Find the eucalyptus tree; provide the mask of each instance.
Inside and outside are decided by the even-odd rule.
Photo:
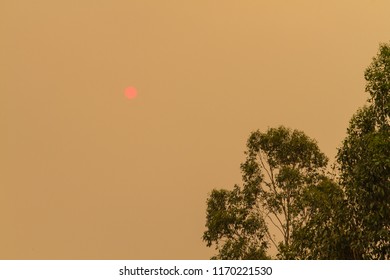
[[[246,159],[241,165],[243,187],[234,186],[233,190],[213,190],[207,201],[207,213],[206,230],[203,237],[208,246],[216,245],[218,253],[214,258],[221,259],[235,259],[268,258],[267,251],[272,244],[278,249],[278,258],[287,259],[297,257],[293,244],[294,232],[302,228],[311,218],[311,213],[303,202],[304,194],[324,181],[326,168],[328,159],[320,150],[315,140],[310,138],[300,131],[281,126],[276,128],[270,128],[264,133],[259,131],[252,132],[247,142]]]

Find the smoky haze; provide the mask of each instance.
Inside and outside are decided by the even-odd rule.
[[[0,259],[208,259],[213,253],[201,240],[205,224],[206,198],[213,188],[232,188],[235,183],[241,183],[240,164],[244,159],[245,142],[251,131],[281,125],[301,130],[318,141],[320,147],[332,160],[345,134],[350,117],[365,100],[363,72],[377,51],[380,42],[388,42],[390,35],[389,1],[252,1],[47,1],[5,1],[0,4],[1,59],[0,70],[1,173],[0,180]],[[137,89],[138,97],[131,100],[125,99],[124,90],[130,85]]]

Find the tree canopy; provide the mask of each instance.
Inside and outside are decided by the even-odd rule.
[[[215,258],[226,259],[245,259],[255,257],[268,258],[265,253],[271,244],[278,248],[280,258],[292,258],[290,248],[293,241],[294,230],[300,225],[302,221],[308,218],[309,212],[304,209],[301,197],[311,188],[323,181],[327,158],[319,149],[317,143],[302,132],[297,130],[292,130],[281,126],[277,128],[271,128],[265,133],[258,131],[252,132],[247,142],[246,160],[241,166],[244,181],[242,189],[236,185],[231,191],[225,190],[213,190],[207,202],[207,230],[202,237],[210,247],[214,242],[217,246],[218,254]],[[278,234],[272,234],[270,228],[276,229]],[[283,236],[278,239],[277,235]]]
[[[269,129],[265,132],[256,131],[251,133],[247,141],[246,160],[241,165],[243,183],[242,187],[235,185],[232,190],[213,190],[207,201],[206,230],[202,236],[208,247],[215,245],[218,252],[214,259],[263,259],[270,258],[269,249],[272,245],[277,248],[279,259],[390,259],[390,143],[389,139],[390,87],[390,44],[381,44],[377,55],[365,71],[366,89],[370,96],[366,105],[358,110],[351,119],[347,131],[347,135],[337,153],[335,169],[332,174],[326,171],[328,159],[320,150],[316,142],[301,131],[289,129],[283,126]]]
[[[347,132],[347,136],[338,152],[337,159],[340,172],[340,182],[344,189],[348,201],[350,220],[350,231],[355,258],[366,259],[390,259],[390,143],[389,139],[390,87],[390,44],[381,44],[379,52],[365,72],[365,78],[367,82],[366,90],[370,95],[367,105],[359,109],[351,119]]]

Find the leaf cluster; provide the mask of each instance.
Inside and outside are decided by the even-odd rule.
[[[212,259],[225,259],[229,260],[246,259],[267,259],[266,251],[268,244],[264,238],[265,232],[265,223],[261,216],[257,216],[250,204],[246,203],[247,199],[245,193],[241,191],[240,187],[235,185],[232,191],[224,190],[213,190],[207,201],[207,220],[206,227],[209,229],[203,234],[203,239],[209,247],[215,244],[219,253]]]

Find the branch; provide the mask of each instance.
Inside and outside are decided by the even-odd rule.
[[[285,229],[284,231],[283,227],[281,228],[274,222],[270,215],[271,212],[269,212],[266,214],[266,218],[270,218],[269,219],[276,228],[281,232],[284,237],[286,234]],[[282,225],[280,220],[276,214],[272,212],[272,214],[276,217],[279,222],[280,225]]]
[[[278,194],[276,183],[275,184],[273,170],[269,164],[268,163],[269,168],[269,170],[267,169],[265,165],[260,151],[259,156],[260,162],[263,168],[266,172],[270,180],[270,181],[272,188],[271,188],[268,186],[271,191],[276,195]],[[266,161],[268,162],[268,160]]]

